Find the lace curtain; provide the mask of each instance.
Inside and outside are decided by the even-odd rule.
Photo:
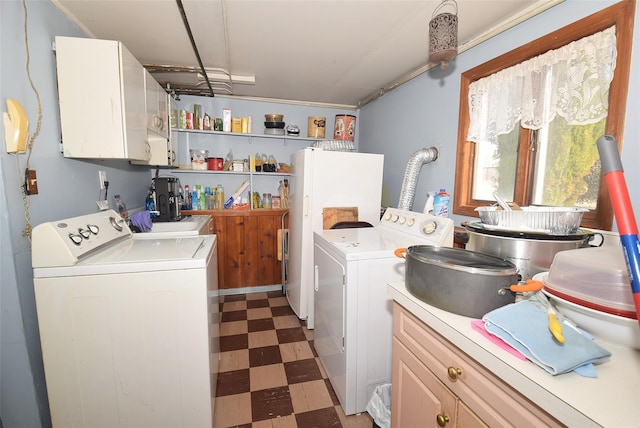
[[[522,127],[537,130],[548,124],[559,114],[570,124],[588,124],[597,122],[607,116],[609,87],[612,80],[616,62],[616,46],[615,25],[603,31],[570,43],[471,83],[469,87],[469,99],[470,125],[468,135],[468,141],[497,143],[497,135],[510,133],[519,122]]]

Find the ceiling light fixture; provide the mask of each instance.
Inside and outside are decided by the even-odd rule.
[[[216,69],[206,68],[207,77],[213,82],[229,82],[233,84],[238,84],[255,85],[255,76],[249,75],[237,75],[228,73],[225,69]],[[200,73],[198,73],[198,79],[204,82],[205,77]]]
[[[457,16],[458,8],[455,0],[443,0],[436,8],[433,13],[431,21],[429,23],[429,60],[434,63],[440,63],[441,69],[445,70],[448,62],[454,59],[457,55],[458,35],[458,20]],[[445,6],[453,6],[455,13],[444,12],[437,15],[435,14]]]

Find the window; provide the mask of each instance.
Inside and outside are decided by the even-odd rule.
[[[475,208],[493,203],[493,192],[520,205],[579,206],[589,209],[583,218],[583,226],[610,230],[613,222],[613,213],[606,184],[601,178],[599,158],[595,142],[603,133],[613,135],[621,148],[629,74],[635,1],[622,1],[597,13],[474,68],[462,74],[456,174],[453,213],[476,217]],[[488,141],[473,142],[468,139],[471,123],[468,97],[475,91],[474,83],[524,63],[553,50],[560,50],[570,43],[605,31],[615,32],[614,72],[609,88],[607,113],[604,118],[596,118],[583,125],[568,124],[561,114],[540,129],[532,130],[524,127],[518,122]],[[505,116],[511,112],[500,111]]]

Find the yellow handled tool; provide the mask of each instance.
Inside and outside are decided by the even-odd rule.
[[[551,304],[548,304],[547,309],[548,318],[549,322],[548,323],[548,327],[551,333],[556,340],[560,343],[564,343],[565,339],[562,334],[563,328],[561,324],[556,317],[556,313]]]

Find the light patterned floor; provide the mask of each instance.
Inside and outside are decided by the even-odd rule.
[[[322,428],[326,427],[369,428],[373,426],[372,418],[365,412],[359,415],[345,416],[313,347],[313,330],[308,330],[292,311],[281,291],[273,292],[220,296],[221,323],[220,327],[221,357],[216,396],[214,428],[239,427],[264,428],[268,427],[291,428]]]

